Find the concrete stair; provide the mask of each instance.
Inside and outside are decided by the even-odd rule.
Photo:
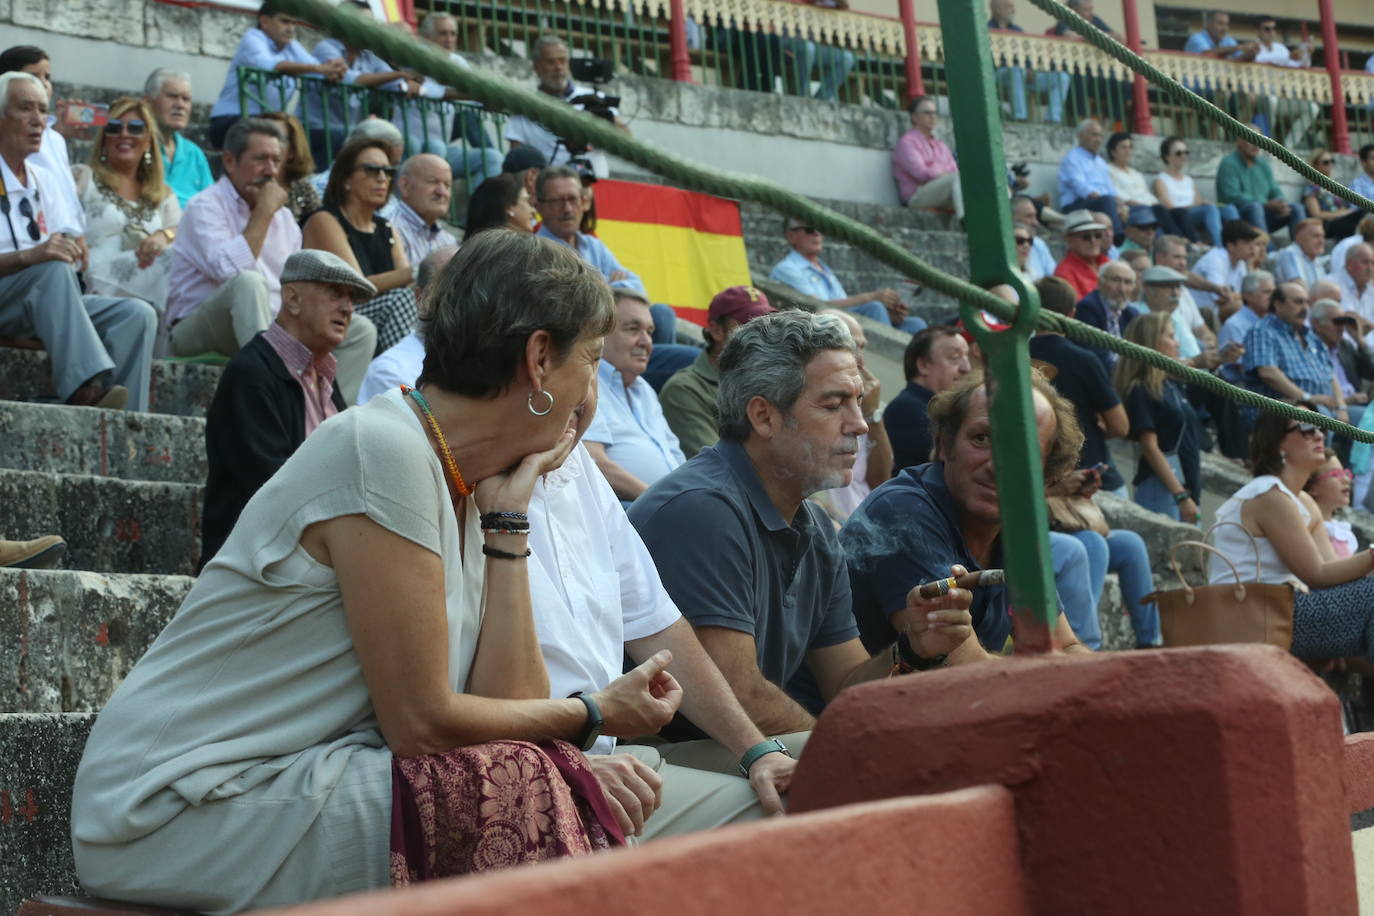
[[[216,384],[222,369],[215,366],[175,362],[168,360],[155,360],[153,364],[150,398],[151,412],[203,418],[212,400]],[[51,369],[47,354],[42,351],[0,348],[0,401],[30,401],[43,398],[51,399],[52,390]]]
[[[128,480],[198,483],[206,479],[204,419],[179,415],[79,408],[53,404],[0,401],[0,429],[7,431],[0,443],[0,467],[16,470],[121,478]]]

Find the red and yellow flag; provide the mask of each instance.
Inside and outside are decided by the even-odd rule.
[[[640,275],[651,301],[671,305],[680,317],[704,326],[710,299],[726,287],[751,283],[738,202],[670,187],[604,179],[595,184],[597,219],[596,235],[610,248],[622,265]]]

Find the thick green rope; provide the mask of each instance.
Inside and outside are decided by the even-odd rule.
[[[1374,202],[1320,172],[1282,145],[1245,124],[1168,76],[1144,59],[1057,0],[1029,0],[1035,5],[1082,36],[1086,41],[1142,76],[1163,91],[1174,102],[1223,127],[1229,136],[1244,139],[1268,152],[1304,178],[1369,213],[1374,213]]]
[[[489,107],[530,117],[560,136],[593,145],[691,189],[719,196],[760,203],[853,245],[907,277],[953,299],[969,303],[1010,323],[1018,307],[968,282],[938,270],[870,228],[765,179],[709,169],[664,150],[541,93],[526,90],[501,77],[476,69],[460,69],[442,51],[397,30],[318,0],[278,0],[279,8],[324,30],[353,47],[369,49],[392,64],[414,70],[461,91]],[[1151,349],[1144,348],[1080,322],[1042,310],[1038,328],[1059,332],[1079,343],[1108,350],[1164,370],[1169,376],[1217,393],[1236,402],[1307,422],[1362,442],[1374,443],[1374,432],[1365,432],[1340,421],[1230,385],[1212,374],[1187,367]]]

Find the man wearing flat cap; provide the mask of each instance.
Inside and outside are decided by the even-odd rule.
[[[274,322],[244,345],[225,368],[206,419],[208,471],[202,527],[202,566],[211,560],[227,538],[247,502],[323,421],[346,408],[337,382],[335,350],[348,334],[356,302],[365,301],[378,294],[373,284],[335,254],[306,248],[289,256],[281,274],[282,304]]]

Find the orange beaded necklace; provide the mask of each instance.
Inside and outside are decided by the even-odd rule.
[[[466,482],[461,473],[439,425],[423,395],[417,390],[403,384],[399,386],[403,394],[412,397],[420,408],[439,447],[450,480],[459,494],[465,497],[473,494],[473,487]]]

